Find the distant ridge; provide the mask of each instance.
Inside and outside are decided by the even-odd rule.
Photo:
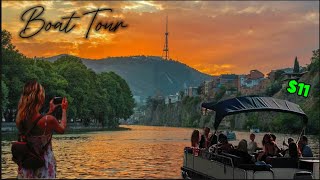
[[[157,94],[164,95],[162,96],[173,94],[184,89],[185,88],[191,86],[199,86],[202,82],[211,78],[211,76],[200,72],[197,70],[177,61],[164,61],[161,57],[153,56],[128,56],[126,57],[112,57],[96,60],[80,58],[85,65],[96,72],[107,72],[112,71],[116,73],[126,80],[130,87],[133,95],[139,96],[143,98]],[[44,59],[51,62],[55,61],[61,57],[66,56],[66,53]]]

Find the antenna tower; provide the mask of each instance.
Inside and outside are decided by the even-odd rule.
[[[166,16],[166,26],[165,39],[164,50],[163,48],[162,58],[165,58],[163,59],[167,60],[169,59],[169,55],[168,40],[168,34],[169,36],[168,29],[168,16]]]

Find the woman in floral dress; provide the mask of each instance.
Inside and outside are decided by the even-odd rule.
[[[56,178],[56,161],[52,149],[52,145],[51,141],[53,132],[60,133],[60,134],[64,133],[66,126],[67,119],[66,112],[68,105],[67,99],[63,98],[61,105],[62,109],[62,118],[60,124],[54,116],[50,115],[58,105],[55,105],[51,99],[50,103],[50,107],[49,111],[47,115],[43,116],[38,112],[42,108],[45,98],[45,93],[44,89],[37,81],[31,81],[25,84],[19,103],[18,107],[18,111],[16,121],[17,128],[19,129],[19,132],[24,132],[32,126],[36,120],[40,119],[35,126],[25,138],[29,142],[33,144],[33,149],[37,152],[43,149],[44,151],[43,155],[45,160],[45,164],[43,167],[36,169],[27,169],[20,166],[18,168],[18,178],[50,178],[48,179]]]

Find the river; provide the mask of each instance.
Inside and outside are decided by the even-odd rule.
[[[57,163],[57,178],[181,178],[180,169],[183,159],[183,148],[190,145],[190,137],[193,129],[189,128],[160,127],[146,126],[132,126],[124,126],[132,129],[127,131],[94,132],[79,134],[54,135],[53,142],[53,148]],[[17,167],[11,159],[10,141],[2,139],[2,178],[16,178],[17,174]],[[310,144],[315,154],[319,157],[319,140],[315,137],[310,137]],[[236,144],[242,138],[249,140],[249,132],[236,132],[237,140],[230,143]],[[276,134],[278,143],[280,147],[284,138],[290,136],[283,134]],[[257,133],[256,140],[261,147],[263,133]],[[293,136],[296,139],[298,135]]]

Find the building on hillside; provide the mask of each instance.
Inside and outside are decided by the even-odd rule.
[[[244,86],[246,79],[246,75],[242,74],[243,75],[238,75],[238,89],[240,89],[243,84]]]
[[[205,81],[200,85],[200,94],[206,97],[213,97],[215,93],[215,89],[219,86],[220,82],[220,80],[219,76],[213,76],[211,80]]]
[[[184,92],[185,96],[194,97],[199,95],[198,92],[198,87],[190,87],[186,88]]]
[[[252,87],[246,87],[244,86],[239,89],[239,90],[242,96],[243,95],[255,95],[264,94],[265,91],[267,87],[270,83],[271,80],[266,78],[265,78],[261,80],[260,83]]]
[[[264,78],[264,74],[257,70],[251,70],[249,74],[245,75],[239,75],[238,83],[238,89],[242,95],[247,95],[256,93],[260,93],[260,91],[264,91],[262,87],[262,85],[264,81],[266,78]]]
[[[165,104],[169,104],[178,102],[179,100],[180,102],[180,97],[179,93],[174,94],[176,95],[169,95],[165,97]]]
[[[302,76],[308,72],[309,71],[303,71],[305,72],[297,73],[285,73],[281,75],[285,77],[284,78],[282,82],[282,86],[283,88],[287,87],[290,80],[294,80],[298,81]]]
[[[267,74],[268,77],[266,78],[268,78],[272,81],[274,81],[276,77],[275,76],[277,71],[282,71],[284,72],[280,75],[283,76],[287,76],[289,73],[289,75],[291,74],[295,76],[298,74],[300,74],[305,72],[305,68],[301,66],[300,67],[299,69],[300,73],[293,73],[293,68],[285,68],[281,69],[273,70]],[[302,76],[304,74],[300,75]]]
[[[220,86],[223,86],[227,88],[225,89],[237,89],[238,87],[238,75],[232,74],[224,74],[220,75]]]
[[[205,81],[204,84],[204,95],[209,95],[209,93],[212,89],[213,87],[213,81]]]
[[[264,74],[261,72],[257,70],[251,70],[249,74],[247,75],[246,76],[247,79],[257,79],[264,78]]]

